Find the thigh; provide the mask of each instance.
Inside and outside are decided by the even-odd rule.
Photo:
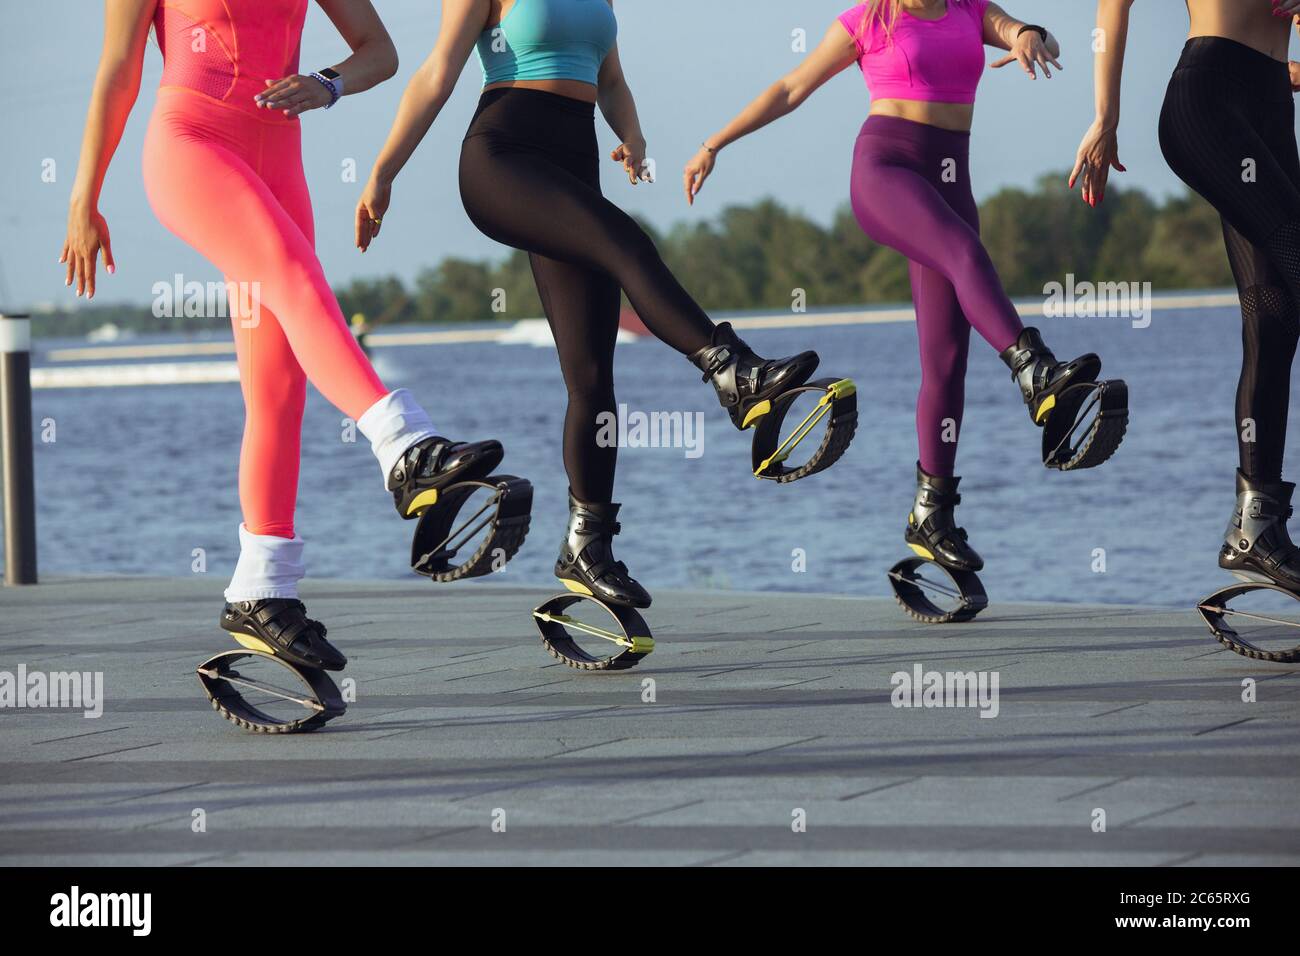
[[[890,246],[921,265],[947,274],[950,256],[979,245],[978,233],[933,184],[920,174],[902,166],[880,163],[873,163],[856,169],[852,185],[852,208],[863,230],[876,242]]]
[[[497,242],[551,259],[574,263],[593,269],[608,269],[611,251],[643,234],[632,218],[602,196],[597,184],[535,151],[512,151],[495,148],[487,136],[468,139],[463,148],[460,177],[462,198],[468,215],[479,230]]]
[[[257,173],[267,185],[275,199],[314,249],[314,214],[309,190],[302,161],[301,126],[294,124],[272,126],[264,135],[262,157]]]
[[[1221,217],[1223,234],[1228,258],[1237,288],[1243,296],[1249,290],[1272,286],[1285,295],[1287,286],[1281,273],[1266,250],[1246,237],[1225,218]]]
[[[1278,140],[1277,133],[1252,121],[1245,106],[1234,99],[1240,96],[1235,86],[1226,89],[1211,75],[1181,70],[1172,82],[1161,113],[1159,129],[1161,148],[1172,170],[1193,190],[1205,198],[1236,231],[1256,245],[1264,245],[1282,226],[1300,221],[1300,163],[1295,156],[1294,135],[1288,122],[1287,140]]]
[[[216,143],[175,139],[165,143],[166,159],[159,162],[152,144],[146,150],[155,159],[146,163],[146,192],[157,216],[167,228],[206,257],[219,271],[241,283],[260,283],[263,296],[269,288],[304,281],[325,280],[309,239],[271,190],[251,166],[232,151]],[[262,299],[274,308],[276,303]]]
[[[615,281],[602,271],[590,269],[573,263],[532,254],[530,260],[540,297],[555,340],[563,374],[570,391],[612,387],[613,355],[618,333],[621,304],[621,289]]]

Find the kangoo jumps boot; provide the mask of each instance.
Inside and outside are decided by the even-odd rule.
[[[690,359],[703,373],[703,381],[712,381],[721,405],[726,409],[735,427],[742,431],[750,427],[771,410],[771,401],[784,392],[804,385],[816,370],[820,361],[816,352],[808,351],[784,359],[766,360],[756,355],[748,345],[736,335],[730,323],[724,322],[715,327],[711,345],[691,355]]]
[[[570,514],[565,537],[555,567],[555,575],[570,591],[595,597],[610,604],[640,608],[649,607],[652,599],[649,593],[629,575],[627,567],[613,556],[612,539],[621,529],[616,519],[621,505],[609,503],[601,504],[585,503],[578,500],[569,492]]]

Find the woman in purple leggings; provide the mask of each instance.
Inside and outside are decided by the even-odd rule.
[[[1018,62],[1032,79],[1058,68],[1059,45],[1045,28],[1016,21],[991,0],[869,0],[842,14],[804,64],[764,92],[720,132],[706,141],[684,171],[687,200],[692,203],[713,169],[720,150],[794,110],[820,86],[855,63],[861,66],[871,94],[870,114],[856,143],[851,188],[852,207],[863,230],[873,239],[908,256],[921,353],[922,379],[917,411],[919,453],[917,494],[906,532],[907,543],[919,554],[952,569],[978,571],[984,564],[954,520],[959,480],[954,474],[956,439],[963,413],[966,364],[972,326],[999,354],[1019,385],[1033,421],[1043,427],[1053,415],[1073,419],[1087,389],[1062,394],[1069,386],[1098,380],[1102,363],[1092,354],[1059,364],[1035,328],[1024,328],[979,237],[978,212],[968,173],[969,143],[976,89],[985,67],[984,44],[1010,51],[994,68]]]

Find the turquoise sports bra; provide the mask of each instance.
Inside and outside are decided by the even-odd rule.
[[[617,40],[617,20],[607,0],[516,0],[499,24],[484,31],[476,45],[483,69],[485,86],[507,81],[568,79],[597,85],[600,66]]]

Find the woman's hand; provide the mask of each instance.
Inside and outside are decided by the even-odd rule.
[[[115,268],[108,225],[96,209],[84,212],[73,209],[69,215],[67,234],[59,261],[67,267],[66,286],[72,286],[75,278],[77,296],[81,296],[84,290],[88,299],[93,298],[95,291],[95,275],[98,256],[102,248],[106,269],[109,274],[114,273]]]
[[[712,151],[702,146],[686,166],[684,173],[684,184],[688,205],[693,205],[695,198],[701,190],[705,182],[712,172],[716,164],[716,151]]]
[[[294,75],[276,81],[266,80],[267,88],[254,97],[256,105],[262,108],[282,111],[286,117],[294,117],[308,110],[327,107],[333,102],[330,92],[323,84],[310,76]]]
[[[644,139],[635,139],[622,143],[611,152],[611,159],[623,165],[631,183],[636,186],[640,181],[653,182],[653,178],[646,163],[646,156],[647,146]]]
[[[1081,193],[1084,202],[1094,207],[1103,201],[1109,172],[1112,167],[1119,172],[1127,172],[1118,157],[1118,146],[1116,130],[1108,126],[1098,118],[1081,141],[1074,168],[1069,179],[1069,188],[1073,189],[1081,174],[1083,183]]]
[[[1041,67],[1046,78],[1052,78],[1049,66],[1054,66],[1059,70],[1063,69],[1058,59],[1060,52],[1059,42],[1049,33],[1046,42],[1036,30],[1027,30],[1017,36],[1007,56],[993,63],[992,68],[997,69],[1014,62],[1019,62],[1031,79],[1037,79],[1036,67]]]
[[[356,245],[363,253],[369,248],[371,241],[379,235],[382,220],[389,206],[391,197],[391,183],[377,181],[372,177],[367,184],[356,209]]]
[[[1294,92],[1300,92],[1300,64],[1292,60],[1289,64],[1289,69],[1291,84]]]

